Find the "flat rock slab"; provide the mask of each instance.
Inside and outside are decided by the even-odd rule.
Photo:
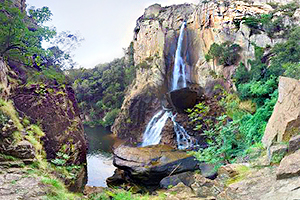
[[[299,150],[294,153],[287,156],[282,159],[276,173],[277,179],[283,179],[298,176],[300,175],[300,150]]]
[[[114,165],[120,169],[124,170],[127,175],[131,181],[139,183],[145,185],[158,185],[159,183],[164,177],[180,173],[189,171],[193,171],[199,168],[198,163],[193,156],[188,155],[185,151],[180,151],[166,145],[156,145],[144,147],[128,147],[123,145],[114,150]]]

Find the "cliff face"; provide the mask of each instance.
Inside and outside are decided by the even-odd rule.
[[[140,140],[146,125],[150,119],[160,106],[159,102],[163,98],[169,87],[174,64],[174,60],[180,28],[185,20],[187,24],[182,46],[183,58],[191,75],[190,79],[190,83],[198,84],[208,91],[217,81],[228,89],[234,89],[231,77],[237,66],[233,65],[224,67],[212,61],[207,62],[205,56],[213,43],[220,44],[226,42],[238,44],[241,48],[239,61],[244,63],[247,68],[250,68],[249,59],[254,59],[254,44],[260,47],[273,46],[278,40],[269,38],[266,33],[262,32],[258,34],[254,34],[249,27],[243,24],[236,26],[235,22],[246,16],[258,14],[267,13],[273,9],[268,4],[252,3],[246,3],[241,1],[225,2],[211,2],[194,5],[190,4],[174,5],[166,7],[162,7],[157,3],[145,9],[144,15],[139,18],[134,33],[134,62],[138,67],[136,80],[128,90],[121,112],[111,130],[121,138],[126,138],[130,135]],[[217,80],[216,77],[223,77]],[[134,119],[137,116],[138,120]]]
[[[47,160],[55,159],[58,152],[64,152],[72,157],[67,161],[78,165],[86,162],[86,150],[87,148],[84,133],[83,126],[79,117],[79,113],[75,98],[74,92],[70,86],[49,85],[45,86],[41,85],[33,85],[28,88],[24,87],[20,88],[16,88],[12,97],[15,105],[18,111],[31,119],[35,123],[39,123],[45,133],[45,136],[41,138],[43,142],[45,150],[47,154]]]
[[[14,63],[7,64],[0,59],[0,155],[13,156],[24,161],[24,163],[30,163],[36,160],[47,159],[49,163],[60,157],[58,155],[65,155],[67,159],[65,161],[67,165],[74,166],[78,166],[78,170],[74,173],[74,177],[69,178],[59,174],[69,188],[75,191],[79,191],[86,181],[86,160],[87,146],[85,136],[76,101],[74,92],[70,86],[50,82],[31,84],[26,85],[25,77],[30,73],[37,73],[33,68]]]

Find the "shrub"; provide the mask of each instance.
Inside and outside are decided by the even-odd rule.
[[[234,64],[238,61],[240,57],[238,53],[240,50],[241,52],[241,47],[237,44],[233,44],[229,42],[225,42],[220,45],[213,43],[210,47],[208,54],[205,55],[205,59],[208,61],[211,59],[216,59],[219,65],[220,64],[225,66],[229,66]]]
[[[117,116],[120,111],[120,109],[116,109],[118,108],[114,109],[107,113],[104,119],[104,121],[102,125],[106,126],[104,127],[111,126],[112,126]]]

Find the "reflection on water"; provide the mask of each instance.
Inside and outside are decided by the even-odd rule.
[[[114,143],[113,137],[111,137],[111,132],[103,127],[97,126],[92,128],[87,126],[84,127],[87,138],[89,144],[89,148],[87,158],[88,181],[87,185],[93,186],[97,186],[106,187],[106,178],[112,176],[115,169],[112,163],[112,158],[111,149]]]

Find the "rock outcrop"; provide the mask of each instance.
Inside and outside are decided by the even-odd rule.
[[[135,183],[148,186],[157,186],[163,178],[171,175],[189,171],[193,171],[199,168],[198,163],[193,156],[187,155],[187,153],[183,151],[176,150],[169,146],[165,145],[159,145],[144,147],[129,147],[123,145],[114,150],[114,159],[113,164],[119,169],[124,170],[125,175],[127,176],[127,179]]]
[[[274,108],[272,115],[269,120],[262,139],[262,143],[267,147],[271,146],[273,142],[280,142],[284,141],[288,142],[290,138],[300,132],[300,81],[291,78],[283,77],[279,77],[279,93],[278,100]]]
[[[278,168],[277,169],[276,173],[277,179],[283,179],[293,177],[299,177],[300,175],[300,150],[299,150],[294,153],[287,156],[282,159]]]
[[[0,98],[4,99],[8,99],[7,98],[10,94],[10,88],[11,90],[7,76],[9,71],[9,69],[8,67],[2,59],[0,59]]]
[[[45,81],[44,83],[39,82],[34,85],[27,84],[28,73],[37,73],[35,68],[25,67],[20,62],[10,62],[7,65],[4,61],[0,60],[0,130],[0,153],[20,159],[20,162],[28,163],[47,158],[49,162],[57,158],[59,153],[67,155],[66,164],[79,166],[72,178],[60,176],[65,180],[66,185],[73,191],[79,191],[86,181],[86,156],[87,146],[84,132],[73,90],[70,86],[63,84],[59,85],[52,80]]]

